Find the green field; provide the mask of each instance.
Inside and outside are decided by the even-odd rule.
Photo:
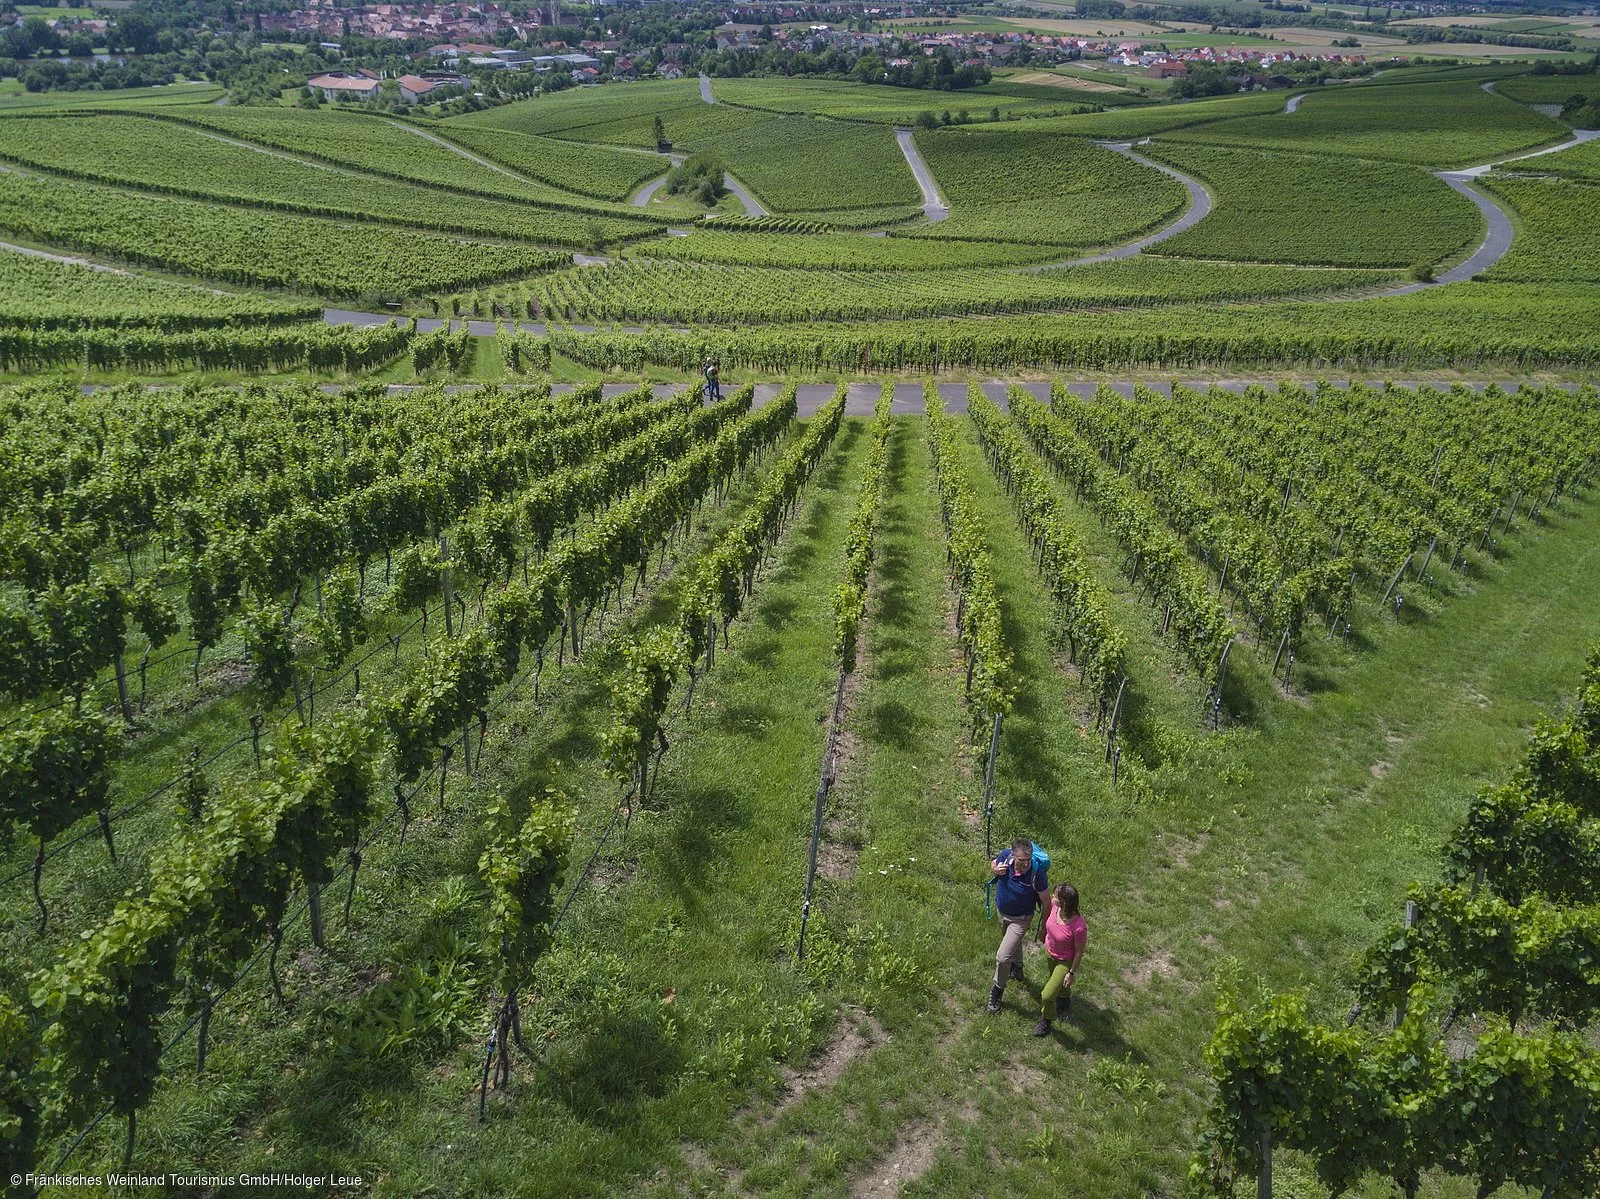
[[[10,173],[0,176],[0,231],[17,238],[193,275],[223,283],[282,288],[328,296],[414,295],[542,269],[565,261],[567,256],[523,245],[505,245],[398,229],[385,229],[145,195],[102,186]]]
[[[1521,164],[1521,169],[1554,174],[1600,184],[1600,141],[1590,141],[1571,149],[1548,155],[1542,155],[1538,159]],[[1507,170],[1517,170],[1517,164],[1508,164]]]
[[[868,238],[846,234],[753,234],[738,232],[720,232],[713,226],[681,238],[654,239],[640,244],[631,254],[679,261],[733,265],[864,270],[949,270],[959,268],[1012,265],[1062,260],[1073,255],[1066,247],[896,237]]]
[[[1027,88],[1024,95],[1015,94],[1022,89],[1004,83],[943,93],[925,93],[912,89],[883,86],[859,86],[823,80],[747,78],[713,80],[713,90],[720,103],[775,112],[800,113],[850,120],[909,126],[920,112],[967,111],[980,120],[996,107],[1003,115],[1068,112],[1081,101],[1071,93],[1054,94],[1054,89]]]
[[[226,141],[196,128],[171,122],[119,115],[98,114],[90,117],[0,120],[0,158],[79,178],[201,198],[218,198],[298,212],[362,218],[420,227],[577,246],[589,245],[597,228],[603,238],[650,232],[658,227],[647,214],[601,207],[582,196],[565,192],[560,208],[540,207],[484,197],[470,197],[386,178],[359,175],[310,162],[298,162]]]
[[[1200,225],[1161,245],[1160,253],[1236,260],[1358,266],[1403,266],[1437,262],[1481,240],[1481,220],[1469,202],[1423,171],[1399,164],[1158,142],[1147,148],[1150,155],[1202,180],[1214,198],[1214,210]]]
[[[170,331],[217,326],[284,323],[321,317],[319,305],[264,297],[237,297],[179,283],[91,269],[13,253],[2,253],[0,263],[0,324],[14,328],[72,328],[135,325]]]
[[[605,200],[622,201],[643,181],[663,172],[663,159],[594,146],[584,146],[552,138],[518,134],[507,130],[486,130],[455,124],[444,133],[452,141],[480,155],[542,181],[570,195],[591,196]]]
[[[1591,236],[1600,220],[1600,187],[1559,180],[1526,180],[1496,176],[1483,181],[1492,194],[1507,202],[1518,220],[1518,234],[1511,253],[1489,270],[1487,277],[1497,281],[1554,282],[1600,282],[1600,248]]]
[[[880,208],[919,203],[920,194],[890,129],[853,125],[806,117],[784,117],[752,125],[734,133],[697,141],[694,148],[714,155],[771,209],[780,212],[825,212],[832,209]]]
[[[527,289],[545,314],[583,322],[627,321],[676,322],[710,325],[827,320],[900,319],[944,313],[983,313],[1097,306],[1146,306],[1177,301],[1247,299],[1259,296],[1341,292],[1381,285],[1394,277],[1383,273],[1205,264],[1143,257],[1058,271],[1020,274],[981,268],[895,272],[712,266],[641,259],[602,268],[577,268],[539,279]]]
[[[951,207],[950,219],[914,230],[919,236],[1089,246],[1125,241],[1161,224],[1181,211],[1186,197],[1180,186],[1163,174],[1084,140],[1043,133],[1028,124],[975,132],[959,131],[920,132],[915,139]]]
[[[1418,84],[1397,89],[1358,87],[1310,94],[1294,114],[1247,117],[1174,132],[1175,139],[1211,144],[1345,155],[1441,168],[1471,165],[1560,140],[1564,130],[1559,124],[1513,102],[1487,93],[1475,84],[1466,83]]]
[[[1600,74],[1582,75],[1525,75],[1496,82],[1495,89],[1498,93],[1523,103],[1544,103],[1563,104],[1573,96],[1600,97]]]
[[[445,119],[216,101],[217,86],[0,98],[0,1158],[17,1173],[167,1172],[169,1191],[234,1194],[191,1175],[359,1174],[361,1182],[263,1185],[262,1194],[461,1199],[1245,1198],[1268,1133],[1277,1199],[1591,1199],[1600,1185],[1600,883],[1600,630],[1593,598],[1600,557],[1600,141],[1472,176],[1511,236],[1438,175],[1570,138],[1529,106],[1591,89],[1594,75],[1532,76],[1528,63],[1388,68],[1358,82],[1182,101],[1001,81],[961,92],[904,89],[763,71],[785,51],[720,54],[711,105],[695,80],[576,87],[506,103],[486,80]],[[985,911],[993,853],[1021,835],[1051,853],[1051,881],[1076,885],[1090,932],[1068,1008],[1041,1028],[1044,950],[1027,944],[1022,979],[991,995],[1000,927]],[[656,122],[675,152],[712,154],[771,211],[640,192],[667,171]],[[593,13],[633,35],[672,11]],[[44,1186],[38,1196],[125,1194],[128,1186]],[[1022,20],[981,12],[943,18],[966,30]],[[921,166],[944,203],[922,210]],[[1476,278],[1440,284],[1472,252]]]

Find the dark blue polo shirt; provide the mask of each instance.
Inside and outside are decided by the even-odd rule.
[[[1047,872],[1030,866],[1029,872],[1019,875],[1010,869],[996,879],[996,906],[1001,914],[1009,916],[1031,916],[1039,902],[1038,891],[1048,891]],[[1012,851],[1006,848],[997,857],[996,861],[1009,866],[1012,858]]]

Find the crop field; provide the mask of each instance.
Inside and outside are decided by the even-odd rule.
[[[663,172],[664,159],[503,130],[486,130],[465,126],[451,126],[445,133],[448,139],[478,154],[547,183],[565,193],[616,201],[624,200],[641,182]]]
[[[569,91],[450,118],[440,124],[444,131],[460,127],[517,132],[565,140],[655,150],[654,118],[660,115],[666,136],[678,147],[694,150],[704,141],[761,124],[768,118],[763,114],[725,105],[704,105],[694,79],[634,85],[611,92]]]
[[[1344,155],[1440,168],[1471,165],[1561,140],[1565,128],[1534,111],[1466,82],[1394,88],[1354,87],[1310,95],[1294,114],[1244,117],[1176,131],[1170,136],[1180,140],[1235,146]]]
[[[425,129],[409,127],[388,120],[335,111],[280,110],[214,107],[182,113],[182,119],[228,135],[342,166],[347,166],[410,183],[422,183],[470,194],[545,203],[571,201],[571,194],[536,180],[525,179],[507,170],[476,162],[461,151],[430,137]]]
[[[101,114],[87,117],[0,120],[0,158],[76,178],[204,199],[215,198],[295,212],[382,221],[421,228],[575,246],[589,245],[596,227],[606,239],[652,232],[659,224],[644,214],[613,209],[598,213],[582,195],[566,194],[559,209],[457,194],[290,159],[225,141],[195,128],[164,121]]]
[[[1573,96],[1600,97],[1600,74],[1580,75],[1529,75],[1511,77],[1495,83],[1495,92],[1522,103],[1544,103],[1563,104]]]
[[[823,80],[752,78],[714,80],[713,89],[720,103],[782,113],[795,113],[906,126],[911,125],[920,111],[966,110],[977,119],[986,116],[992,108],[998,108],[1003,115],[1042,112],[1056,113],[1070,111],[1070,97],[1016,95],[1003,84],[972,88],[960,92],[934,93],[888,86],[858,86]]]
[[[1044,134],[1022,124],[978,133],[937,131],[917,134],[917,143],[952,207],[951,219],[915,229],[918,236],[1089,246],[1128,240],[1181,212],[1186,195],[1180,185],[1166,175],[1085,140]]]
[[[1496,175],[1483,181],[1486,188],[1509,204],[1519,220],[1518,236],[1511,252],[1487,272],[1488,279],[1503,281],[1600,283],[1600,247],[1593,235],[1600,221],[1600,187],[1560,180],[1516,178]]]
[[[414,295],[547,268],[567,260],[567,256],[524,245],[501,245],[405,230],[346,225],[334,221],[211,205],[13,173],[0,174],[0,230],[9,236],[194,275],[219,282],[284,288],[337,297],[381,293]]]
[[[1600,365],[1593,329],[1600,318],[1600,291],[1591,286],[1472,283],[1404,295],[1330,303],[1235,304],[1219,308],[1181,304],[1144,311],[998,317],[979,322],[909,321],[873,325],[805,324],[769,330],[731,331],[718,329],[562,336],[555,342],[560,352],[599,369],[616,362],[635,372],[653,364],[689,372],[715,352],[724,362],[771,373],[851,371],[864,361],[887,371],[926,372],[939,367],[991,373],[1044,368],[1098,372],[1153,367],[1178,371],[1263,370],[1282,363],[1310,369],[1335,361],[1351,372],[1466,369],[1523,371],[1535,368],[1593,370]]]
[[[1505,778],[1534,715],[1556,706],[1583,668],[1589,565],[1600,539],[1585,471],[1600,424],[1595,393],[1286,385],[1008,393],[927,386],[917,415],[843,418],[843,386],[797,427],[793,384],[757,405],[749,388],[711,405],[649,389],[326,395],[309,388],[72,398],[46,388],[9,395],[7,511],[59,512],[64,530],[7,567],[13,638],[49,670],[7,674],[7,748],[46,728],[75,767],[9,848],[4,978],[30,979],[51,1023],[11,1085],[14,1102],[70,1098],[39,1130],[37,1153],[118,1154],[175,1153],[201,1170],[386,1164],[380,1194],[505,1190],[534,1171],[554,1197],[656,1182],[693,1188],[736,1170],[746,1192],[792,1197],[865,1185],[919,1128],[933,1194],[1047,1184],[1093,1198],[1181,1184],[1208,1085],[1201,1059],[1217,998],[1340,968],[1385,927],[1481,778]],[[994,941],[983,913],[984,812],[993,799],[993,841],[1026,828],[1094,903],[1094,946],[1067,1020],[1041,1042],[1027,1037],[1031,982],[992,1020],[980,1012]],[[821,864],[796,962],[817,769],[836,725],[853,749],[822,793]],[[1021,1117],[1046,1127],[1074,1093],[1075,1149],[989,1159]],[[67,534],[85,496],[102,496],[88,541]],[[65,657],[58,639],[92,611],[101,615]],[[1326,980],[1315,1013],[1340,1012],[1345,992]],[[839,1063],[827,1079],[799,1071],[819,1051]],[[1310,1168],[1290,1147],[1277,1164],[1291,1181]],[[125,492],[134,462],[162,488]]]
[[[181,283],[105,271],[13,253],[0,254],[0,326],[35,329],[99,327],[135,324],[169,330],[231,325],[270,324],[319,318],[320,306],[282,299],[232,296]]]
[[[1157,105],[1060,116],[1031,117],[1028,127],[1037,132],[1057,133],[1080,137],[1116,140],[1140,138],[1175,129],[1203,125],[1224,119],[1255,114],[1281,112],[1285,98],[1282,93],[1259,92],[1166,105]]]
[[[575,130],[594,125],[603,125],[657,113],[664,114],[678,109],[703,107],[697,83],[694,79],[642,83],[622,88],[567,90],[451,118],[447,124],[508,130],[533,135],[570,137]]]
[[[1067,247],[982,242],[934,241],[923,238],[865,238],[851,235],[720,232],[713,226],[681,238],[657,239],[640,243],[630,254],[678,261],[753,266],[863,270],[947,270],[972,267],[1001,266],[1064,260],[1073,256]]]
[[[770,208],[778,212],[887,207],[917,203],[920,194],[890,129],[803,117],[781,117],[746,127],[738,132],[695,142],[695,149],[714,154]]]
[[[1142,256],[1134,260],[1023,274],[976,268],[903,272],[727,267],[637,259],[607,267],[576,268],[539,278],[527,290],[544,315],[584,321],[618,320],[723,324],[914,317],[942,313],[984,313],[1107,305],[1141,306],[1186,300],[1231,300],[1260,296],[1342,292],[1379,285],[1394,278],[1383,273],[1187,263]]]
[[[1588,142],[1570,149],[1547,155],[1543,155],[1533,162],[1522,164],[1522,169],[1557,175],[1600,184],[1600,140]],[[1509,164],[1507,171],[1517,170],[1516,164]]]
[[[1158,142],[1141,150],[1206,183],[1216,203],[1211,214],[1196,227],[1162,244],[1160,253],[1222,259],[1356,266],[1402,266],[1436,262],[1477,244],[1482,235],[1482,221],[1470,202],[1424,171],[1402,164]]]
[[[204,64],[230,86],[0,98],[0,1162],[17,1174],[360,1175],[360,1182],[261,1188],[340,1199],[890,1199],[1179,1197],[1592,1199],[1600,1190],[1600,853],[1600,506],[1600,141],[1462,176],[1448,174],[1575,136],[1527,106],[1594,76],[1531,76],[1529,62],[1387,68],[1359,81],[1206,98],[1079,92],[1017,76],[946,92],[769,73],[782,47],[717,53],[712,81],[606,82],[506,102],[486,80],[442,108],[249,102],[216,36]],[[986,881],[1018,837],[1080,896],[1089,945],[1068,976],[1030,933],[1011,976]],[[656,118],[675,155],[706,151],[755,197],[663,190]],[[38,1187],[37,1199],[124,1193],[110,1185]],[[617,12],[623,55],[651,16]],[[969,32],[1029,17],[949,17]]]

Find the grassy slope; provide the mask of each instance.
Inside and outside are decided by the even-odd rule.
[[[925,451],[915,424],[901,431],[869,625],[870,678],[852,724],[866,751],[862,770],[845,784],[858,789],[869,846],[850,913],[900,930],[927,958],[919,1018],[886,1021],[890,1039],[831,1088],[784,1112],[771,1128],[749,1121],[721,1137],[725,1168],[786,1157],[789,1182],[743,1176],[745,1190],[765,1194],[844,1194],[828,1170],[857,1161],[863,1140],[897,1157],[933,1145],[933,1167],[907,1194],[957,1196],[1039,1186],[1046,1172],[1063,1194],[1115,1196],[1178,1187],[1205,1090],[1200,1060],[1218,975],[1247,987],[1317,984],[1320,1007],[1337,1013],[1346,1002],[1328,976],[1396,910],[1407,878],[1426,874],[1473,788],[1509,768],[1528,722],[1571,685],[1586,635],[1584,581],[1600,555],[1600,516],[1592,502],[1554,519],[1554,528],[1518,532],[1514,554],[1476,594],[1453,601],[1438,619],[1419,628],[1368,627],[1375,651],[1341,674],[1337,693],[1268,708],[1258,728],[1203,739],[1172,725],[1149,792],[1111,791],[1091,742],[1077,738],[1073,691],[1039,644],[1043,601],[1001,495],[986,481],[1008,625],[1024,684],[1005,742],[996,837],[1024,827],[1054,850],[1061,872],[1081,886],[1094,935],[1071,1026],[1043,1044],[1029,1038],[1029,1000],[1013,985],[1003,1017],[980,1014],[995,930],[980,915],[981,829],[958,816],[978,788],[955,748],[965,742],[958,667],[944,634],[944,565]],[[1292,1160],[1280,1165],[1280,1186],[1298,1195],[1305,1181]]]
[[[963,1195],[1050,1185],[1084,1197],[1176,1188],[1205,1091],[1199,1062],[1218,974],[1247,986],[1316,983],[1319,1007],[1336,1013],[1346,1001],[1327,976],[1395,910],[1407,879],[1427,872],[1472,789],[1506,771],[1528,721],[1569,687],[1591,628],[1587,591],[1600,555],[1600,509],[1591,501],[1507,539],[1512,554],[1434,618],[1404,629],[1369,617],[1358,625],[1371,651],[1315,663],[1337,686],[1308,701],[1265,704],[1253,728],[1196,736],[1193,687],[1149,634],[1148,608],[1119,607],[1144,704],[1133,741],[1147,768],[1113,791],[1092,733],[1080,735],[1081,695],[1043,643],[1047,607],[1010,508],[974,447],[967,458],[986,507],[1021,688],[1005,737],[995,838],[1030,832],[1082,889],[1093,935],[1071,1026],[1043,1044],[1029,1038],[1030,997],[1013,985],[1004,1016],[981,1015],[995,929],[981,917],[982,840],[957,657],[949,633],[949,589],[922,421],[903,420],[895,436],[867,629],[864,685],[849,723],[856,743],[837,798],[866,846],[853,882],[823,885],[813,943],[814,999],[784,956],[794,917],[828,681],[829,598],[866,448],[859,424],[847,426],[687,722],[676,723],[657,813],[641,814],[580,901],[524,1022],[547,1056],[537,1069],[524,1062],[485,1130],[470,1117],[481,1017],[469,993],[457,1036],[368,1066],[338,1056],[378,963],[424,960],[437,940],[471,933],[473,911],[441,881],[473,871],[486,792],[523,793],[555,774],[582,797],[578,854],[593,844],[615,790],[591,767],[605,653],[570,668],[543,710],[520,700],[492,725],[489,769],[439,818],[429,810],[402,852],[385,838],[368,858],[353,935],[334,933],[322,958],[286,951],[292,1008],[277,1013],[256,994],[218,1018],[210,1078],[180,1074],[142,1125],[140,1160],[364,1172],[380,1194],[655,1194],[843,1195],[897,1159],[932,1161],[909,1195]],[[769,1066],[826,1038],[837,1003],[868,1003],[881,1031],[838,1081],[782,1104]],[[1087,543],[1110,561],[1096,523],[1066,499]],[[106,1125],[83,1160],[109,1159],[121,1131]],[[675,585],[669,581],[641,618],[666,618]],[[894,931],[887,943],[847,931],[851,923]],[[1260,670],[1241,669],[1260,700]]]

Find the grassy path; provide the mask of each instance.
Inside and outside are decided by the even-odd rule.
[[[1436,869],[1437,850],[1476,787],[1510,768],[1527,723],[1572,684],[1590,628],[1585,581],[1600,560],[1600,507],[1590,501],[1516,534],[1513,555],[1428,623],[1374,627],[1369,651],[1336,668],[1338,687],[1309,701],[1265,704],[1255,726],[1202,737],[1191,725],[1158,722],[1163,755],[1146,788],[1112,792],[1092,740],[1078,737],[1074,689],[1040,642],[1045,603],[1008,505],[973,447],[969,460],[988,504],[1006,619],[1023,685],[1003,749],[997,840],[1022,827],[1046,845],[1082,892],[1094,935],[1070,1026],[1043,1043],[1029,1037],[1040,967],[1030,958],[1028,991],[1012,984],[1001,1017],[981,1014],[995,931],[981,916],[982,828],[959,813],[978,794],[968,761],[952,750],[966,743],[958,661],[951,649],[942,542],[920,422],[898,432],[868,636],[870,675],[852,724],[863,753],[850,785],[859,787],[866,838],[851,914],[891,929],[919,961],[924,987],[879,1001],[880,1040],[836,1036],[847,1060],[830,1081],[766,1125],[748,1121],[726,1134],[745,1162],[783,1154],[784,1178],[747,1173],[737,1194],[832,1195],[894,1194],[956,1196],[1038,1188],[1047,1177],[1061,1194],[1108,1197],[1179,1190],[1207,1089],[1201,1057],[1218,989],[1313,985],[1316,1004],[1332,1013],[1349,1004],[1336,973],[1397,909],[1407,881]],[[1312,1195],[1291,1156],[1279,1169],[1283,1193]]]

